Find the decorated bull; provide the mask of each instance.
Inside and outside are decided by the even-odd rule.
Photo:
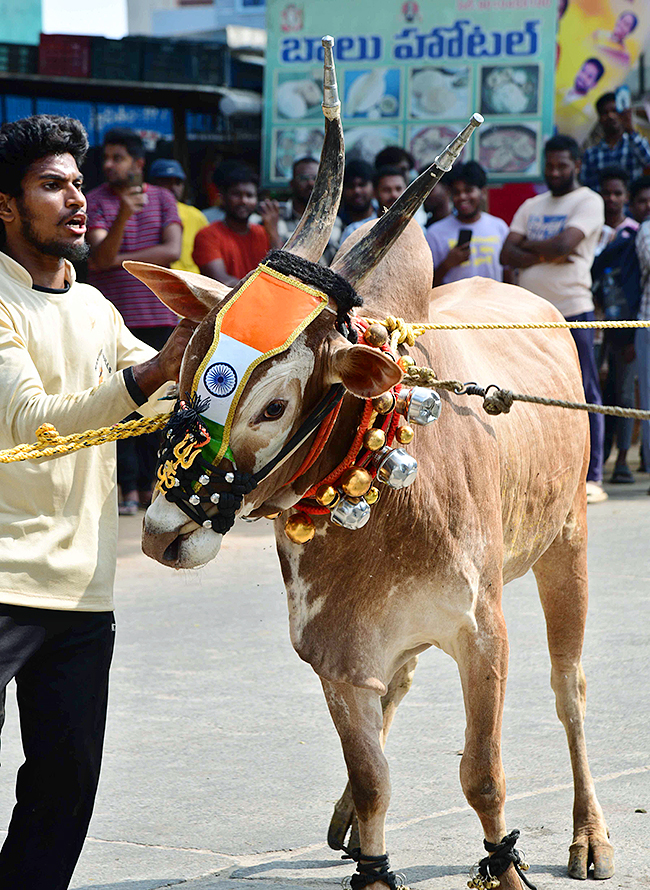
[[[344,155],[330,38],[324,40],[326,134],[317,181],[302,221],[282,251],[275,251],[232,291],[209,278],[138,263],[125,264],[177,313],[200,322],[187,349],[179,381],[181,396],[163,436],[156,497],[144,520],[143,549],[152,558],[174,568],[195,568],[213,559],[236,516],[274,518],[278,551],[287,592],[292,646],[317,672],[344,751],[349,783],[331,818],[329,845],[348,851],[358,864],[351,888],[399,886],[386,854],[384,828],[390,793],[388,766],[382,750],[397,705],[409,688],[419,652],[436,645],[457,661],[468,719],[460,775],[463,792],[481,821],[487,852],[469,885],[520,890],[525,867],[504,819],[505,783],[499,743],[508,666],[508,640],[501,602],[503,584],[534,569],[546,621],[557,713],[566,730],[575,788],[569,874],[576,878],[612,876],[613,852],[589,770],[584,734],[585,680],[580,662],[587,605],[586,473],[589,429],[585,415],[519,403],[510,414],[491,417],[456,393],[415,393],[402,385],[408,349],[393,350],[382,329],[363,320],[394,315],[421,321],[462,322],[553,321],[561,319],[551,304],[523,290],[486,279],[465,280],[432,291],[432,256],[412,214],[466,142],[475,120],[382,217],[351,235],[329,271],[316,264],[326,246],[340,198]],[[583,396],[576,350],[567,330],[489,331],[442,331],[424,336],[410,349],[417,364],[432,367],[440,377],[497,381],[513,389],[578,400]]]

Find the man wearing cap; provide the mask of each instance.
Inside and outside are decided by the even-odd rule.
[[[182,166],[177,160],[158,158],[151,164],[149,179],[152,184],[169,190],[176,197],[178,211],[183,227],[181,254],[179,260],[171,264],[169,268],[198,273],[199,269],[192,259],[192,254],[196,233],[210,224],[204,214],[194,206],[182,202],[185,192],[186,176]]]

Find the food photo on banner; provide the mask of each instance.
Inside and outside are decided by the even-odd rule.
[[[476,159],[484,165],[492,182],[531,181],[540,178],[543,143],[552,134],[557,8],[556,0],[446,0],[434,4],[417,0],[354,0],[266,0],[268,38],[263,127],[264,160],[263,177],[266,186],[283,185],[291,176],[291,162],[300,155],[319,156],[324,128],[319,118],[322,56],[321,36],[332,32],[341,100],[347,159],[359,158],[373,163],[375,155],[389,144],[399,144],[412,153],[419,168],[429,164],[462,128],[471,112],[479,111],[487,118],[479,138],[465,148],[462,160]]]
[[[556,92],[556,122],[559,131],[571,135],[580,142],[586,139],[597,120],[595,102],[602,94],[615,91],[626,79],[632,66],[650,37],[650,0],[560,0],[557,49]]]

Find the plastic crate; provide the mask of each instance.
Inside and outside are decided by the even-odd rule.
[[[33,74],[37,73],[38,65],[38,47],[34,45],[4,43],[0,43],[0,72],[28,74]]]
[[[50,76],[77,77],[91,77],[91,37],[79,35],[63,35],[41,34],[39,53],[38,74]]]
[[[147,82],[156,83],[193,83],[193,62],[189,44],[182,41],[160,40],[147,39],[143,41],[142,60],[142,79]]]
[[[230,81],[229,86],[236,88],[250,90],[255,92],[262,93],[263,89],[264,65],[251,63],[232,56],[230,62]]]
[[[212,44],[202,43],[194,45],[193,51],[195,83],[200,84],[222,86],[227,83],[227,48],[222,44]]]
[[[105,80],[120,80],[139,81],[142,77],[142,41],[136,37],[126,40],[114,40],[95,36],[92,40],[91,59],[91,70],[93,78]]]

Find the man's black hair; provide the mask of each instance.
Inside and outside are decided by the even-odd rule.
[[[487,184],[487,176],[483,167],[476,161],[471,160],[465,163],[457,163],[448,174],[444,174],[448,177],[446,181],[449,186],[458,181],[463,181],[469,185],[477,187],[482,190]]]
[[[139,134],[127,128],[113,128],[105,133],[103,141],[103,146],[112,145],[118,145],[124,147],[129,155],[136,160],[145,158],[146,154],[143,140]]]
[[[573,161],[580,159],[581,155],[580,149],[576,140],[570,136],[562,134],[557,134],[549,139],[545,144],[544,149],[544,155],[556,151],[568,151]]]
[[[650,188],[650,176],[645,175],[638,178],[631,183],[629,190],[630,202],[633,202],[640,191]]]
[[[344,185],[348,182],[354,179],[361,179],[365,182],[372,182],[374,174],[374,169],[371,164],[360,159],[353,159],[346,164],[343,183]]]
[[[603,168],[599,173],[598,178],[601,189],[606,181],[615,180],[621,180],[626,190],[629,185],[629,176],[627,172],[623,167],[615,165],[611,165]]]
[[[616,101],[616,96],[614,92],[607,92],[599,97],[595,104],[596,111],[599,115],[603,112],[605,105]]]
[[[385,165],[378,168],[373,175],[373,186],[376,190],[381,179],[390,176],[398,176],[403,179],[406,185],[406,181],[404,173],[399,167]]]
[[[384,166],[397,166],[405,160],[408,164],[410,169],[415,168],[415,160],[412,154],[400,146],[394,145],[388,145],[375,156],[374,162],[377,169]]]
[[[88,140],[85,129],[79,121],[72,118],[52,115],[42,114],[3,124],[0,128],[0,192],[16,197],[22,195],[22,182],[29,167],[38,160],[49,155],[71,154],[79,168],[83,164],[88,148]]]
[[[213,176],[213,180],[223,195],[235,186],[245,183],[252,183],[257,189],[259,182],[259,178],[252,168],[242,162],[237,162],[233,164],[226,162],[227,165],[225,169],[220,169],[225,165],[221,165],[215,172]]]
[[[319,164],[318,160],[312,156],[307,155],[299,158],[294,161],[292,165],[292,177],[295,177],[297,167],[305,163],[314,163]]]
[[[581,67],[582,69],[585,65],[589,63],[595,65],[598,71],[597,83],[600,80],[604,73],[605,69],[603,63],[599,59],[594,57],[590,57],[584,61]]]

